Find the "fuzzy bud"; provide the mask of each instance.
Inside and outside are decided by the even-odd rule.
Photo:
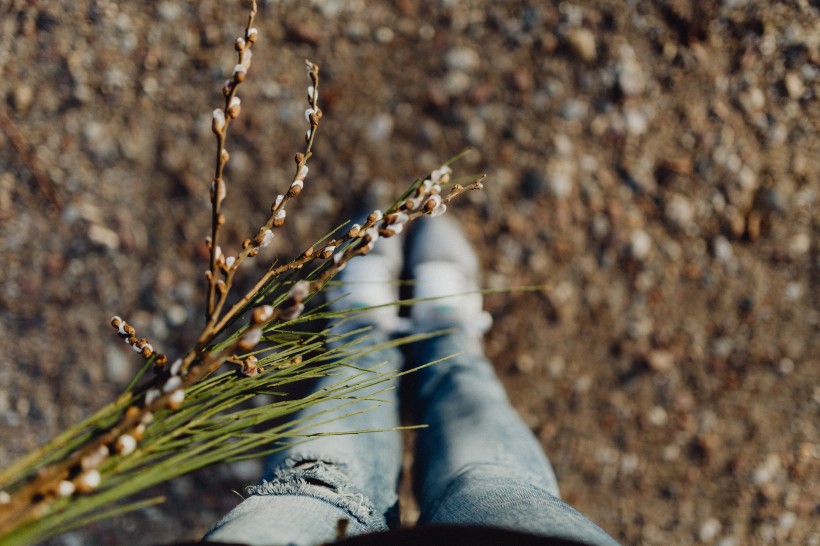
[[[291,288],[288,295],[296,302],[300,302],[304,300],[304,298],[308,296],[309,292],[310,285],[308,281],[301,280],[295,283]]]
[[[247,376],[256,376],[259,372],[257,365],[258,360],[255,356],[251,355],[244,359],[242,364],[241,373]]]
[[[372,244],[379,239],[380,235],[378,229],[373,226],[365,231],[364,237],[366,244]]]
[[[226,267],[231,269],[236,262],[236,258],[232,256],[230,256],[226,258],[225,263]]]
[[[237,345],[240,350],[245,351],[249,351],[255,347],[261,340],[262,336],[262,330],[259,328],[250,328],[240,338]]]
[[[153,354],[152,346],[149,344],[145,344],[147,345],[143,347],[140,352],[141,356],[146,360],[150,358]]]
[[[116,316],[112,317],[111,322],[112,327],[117,328],[119,328],[122,322],[122,320],[119,316]]]
[[[325,259],[329,258],[333,253],[335,251],[336,247],[335,245],[328,245],[320,252],[319,256],[320,258]]]
[[[251,45],[255,43],[258,37],[258,31],[256,28],[252,27],[247,30],[246,34],[246,38],[247,42]]]
[[[273,315],[273,307],[269,305],[264,305],[254,309],[251,316],[251,321],[252,325],[259,325],[265,323],[270,320]]]
[[[446,211],[447,209],[447,205],[443,203],[441,203],[435,207],[430,213],[430,217],[435,217],[443,215]]]
[[[228,97],[233,90],[234,83],[233,80],[228,79],[225,83],[222,90],[224,96]]]
[[[57,495],[60,497],[68,497],[72,495],[76,491],[76,487],[73,482],[66,480],[61,480],[57,487]]]
[[[247,72],[247,67],[241,64],[235,64],[233,71],[233,77],[235,81],[240,82],[244,82]]]
[[[211,199],[213,203],[215,196],[218,187],[219,192],[217,198],[217,203],[221,202],[225,198],[226,194],[226,185],[222,179],[218,180],[216,179],[211,181]],[[222,152],[228,152],[223,149]]]
[[[151,389],[146,392],[145,399],[145,405],[150,406],[155,400],[161,396],[161,391],[157,389]]]
[[[155,365],[159,367],[164,367],[167,363],[167,359],[168,361],[167,355],[163,354],[159,354],[156,358],[155,361]]]
[[[389,214],[386,218],[387,224],[406,224],[409,220],[409,216],[402,212],[397,212]]]
[[[226,115],[228,118],[233,119],[238,117],[240,113],[241,109],[241,101],[239,97],[235,96],[230,100]]]
[[[278,194],[275,200],[272,208],[275,209],[279,208],[285,197],[284,195],[280,194]]]
[[[424,212],[430,215],[436,207],[442,203],[442,199],[439,195],[435,194],[430,196],[431,197],[425,201],[424,206]]]
[[[182,379],[178,376],[175,375],[168,378],[168,379],[162,388],[163,392],[168,393],[176,390],[182,386]]]
[[[286,216],[286,210],[284,209],[280,209],[275,215],[273,224],[278,227],[282,226],[284,224]]]
[[[291,197],[297,197],[301,192],[303,188],[304,183],[302,179],[296,179],[292,184],[288,192]]]
[[[359,224],[353,224],[350,228],[347,233],[347,237],[352,238],[358,237],[361,227]]]
[[[183,362],[182,359],[178,359],[174,361],[169,370],[169,373],[173,376],[179,375],[182,369]]]
[[[132,436],[128,434],[122,434],[117,440],[115,444],[115,449],[117,453],[124,456],[132,453],[136,449],[137,443],[136,439]]]
[[[271,229],[267,229],[259,236],[257,236],[257,240],[259,248],[264,248],[270,245],[273,240],[275,235]]]
[[[249,48],[245,48],[240,54],[240,64],[246,68],[246,69],[250,67],[253,52]]]
[[[225,114],[223,110],[218,108],[213,111],[212,131],[216,134],[222,134],[226,124],[226,119]]]
[[[101,476],[98,470],[94,469],[95,470],[90,470],[83,473],[78,477],[75,484],[78,492],[85,493],[90,492],[98,488],[101,482]]]
[[[295,303],[291,306],[283,309],[282,308],[280,316],[284,321],[289,321],[294,320],[299,317],[301,313],[304,309],[304,304],[300,303]]]
[[[383,213],[379,210],[375,210],[368,216],[367,221],[369,224],[373,224],[376,222],[380,221],[383,217]]]
[[[109,451],[108,447],[103,445],[96,450],[81,459],[81,466],[83,470],[90,470],[98,468],[109,455]]]
[[[431,173],[431,181],[435,184],[445,184],[449,182],[452,169],[448,166],[443,166],[436,170]]]
[[[146,428],[145,424],[139,424],[132,430],[131,436],[138,442],[143,440]]]
[[[403,224],[393,224],[384,229],[382,233],[385,238],[389,238],[402,232],[403,230]]]
[[[237,37],[235,41],[235,47],[236,51],[241,52],[244,48],[245,50],[245,42],[244,38],[240,37]]]
[[[178,409],[182,404],[185,397],[184,390],[180,389],[173,392],[169,397],[167,401],[167,407],[172,410]]]

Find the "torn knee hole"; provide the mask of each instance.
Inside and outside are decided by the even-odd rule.
[[[337,491],[337,487],[332,484],[320,479],[313,477],[308,477],[310,478],[305,478],[305,482],[308,484],[327,488],[334,492]]]

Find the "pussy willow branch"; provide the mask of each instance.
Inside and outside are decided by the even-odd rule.
[[[220,314],[229,294],[235,274],[241,266],[245,259],[256,256],[267,232],[282,227],[285,221],[284,213],[285,207],[290,200],[300,195],[307,169],[308,160],[312,157],[312,147],[322,113],[318,106],[319,66],[306,60],[306,67],[312,84],[309,88],[308,100],[309,110],[308,121],[309,125],[304,152],[297,153],[295,157],[296,168],[288,191],[275,200],[271,208],[270,215],[253,240],[247,238],[243,243],[242,248],[232,264],[226,268],[223,284],[219,285],[216,279],[219,266],[215,257],[219,249],[212,236],[211,247],[211,254],[213,262],[209,277],[209,294],[219,291],[219,298],[213,307],[209,307],[207,322],[198,339],[197,344],[199,348],[204,348],[236,315],[243,307],[236,304],[220,318]],[[292,263],[267,274],[263,280],[256,284],[247,297],[242,300],[244,304],[273,277],[291,269],[298,269],[302,264]],[[220,220],[219,215],[215,211],[216,222],[213,226],[218,227]],[[312,250],[308,249],[303,257],[308,258]],[[223,152],[218,150],[219,157],[224,156]],[[219,140],[220,133],[216,133]]]
[[[231,122],[236,116],[230,114],[235,102],[236,115],[238,115],[238,103],[235,99],[238,87],[244,81],[246,72],[250,65],[250,58],[251,48],[255,40],[255,32],[252,34],[252,25],[257,12],[256,0],[253,0],[245,31],[245,38],[236,40],[236,46],[240,70],[234,69],[232,79],[225,87],[225,106],[224,111],[225,119],[219,131],[214,124],[217,146],[215,162],[215,173],[212,190],[212,221],[210,259],[210,272],[206,306],[207,323],[211,321],[213,317],[218,311],[215,299],[218,291],[217,284],[218,269],[217,254],[219,247],[219,239],[220,229],[225,220],[220,211],[220,205],[225,191],[223,175],[224,168],[230,158],[225,146],[228,128]],[[219,298],[224,301],[224,296]]]

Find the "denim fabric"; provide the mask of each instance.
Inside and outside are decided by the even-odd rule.
[[[424,368],[409,376],[417,386],[409,389],[412,410],[418,421],[429,425],[417,434],[415,460],[415,491],[421,510],[419,524],[464,524],[502,528],[599,545],[617,545],[615,541],[595,524],[561,500],[554,472],[538,441],[510,404],[491,364],[482,353],[479,340],[458,331],[413,345],[410,358],[415,362],[430,362],[457,355],[438,364]]]
[[[322,436],[294,446],[270,456],[262,483],[247,489],[251,495],[213,527],[204,540],[264,544],[316,544],[336,539],[338,520],[346,520],[346,534],[352,535],[386,529],[398,521],[397,489],[402,457],[400,431],[385,431],[399,426],[397,381],[392,379],[356,393],[361,396],[372,395],[380,401],[360,401],[340,408],[335,413],[346,418],[309,428],[312,433],[332,432],[381,431],[372,433]],[[355,362],[357,369],[345,369],[319,380],[315,387],[316,391],[340,383],[347,377],[360,376],[362,369],[373,369],[376,374],[401,370],[403,359],[398,349],[374,351]],[[368,333],[360,346],[379,344],[387,340],[383,333],[375,330]],[[328,409],[327,404],[319,404],[299,414],[300,419]],[[332,415],[320,415],[319,421],[328,421]],[[358,325],[350,324],[346,329],[355,329]]]
[[[591,521],[561,501],[554,472],[536,439],[511,406],[494,370],[481,351],[480,340],[457,331],[416,343],[408,349],[412,365],[453,357],[409,374],[408,401],[414,421],[430,425],[418,433],[416,449],[415,490],[421,509],[420,524],[465,524],[511,529],[606,546],[618,544]],[[401,440],[398,432],[380,432],[370,434],[325,436],[274,455],[262,484],[248,489],[253,494],[214,526],[205,539],[253,544],[316,544],[336,539],[338,520],[347,520],[347,536],[383,530],[395,524],[397,484],[401,460]],[[398,403],[396,390],[378,395],[388,404],[322,427],[324,431],[380,430],[398,426]],[[384,371],[402,368],[401,353],[392,349],[374,353],[356,363],[363,368],[387,361]],[[373,406],[374,402],[357,402],[356,407],[341,409],[344,413]],[[324,379],[316,388],[339,382],[340,376]],[[384,341],[378,333],[367,342]]]

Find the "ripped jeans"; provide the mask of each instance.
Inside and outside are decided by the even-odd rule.
[[[553,469],[534,436],[510,405],[506,395],[478,341],[457,331],[413,344],[407,350],[411,366],[453,357],[404,376],[404,389],[413,421],[429,425],[418,431],[415,456],[414,487],[420,510],[419,525],[442,523],[497,527],[603,545],[617,545],[613,538],[561,500]],[[374,387],[381,402],[359,401],[338,411],[344,414],[368,410],[319,427],[320,432],[379,430],[384,432],[323,436],[272,455],[261,484],[249,488],[250,495],[210,530],[204,540],[266,545],[312,545],[336,540],[342,520],[346,536],[382,531],[399,525],[397,488],[402,460],[401,432],[389,430],[399,425],[398,388],[383,392],[384,384]],[[371,353],[355,363],[362,369],[385,363],[378,371],[402,370],[403,354],[393,347]],[[317,389],[340,382],[340,375],[320,379]],[[364,343],[380,343],[387,339],[375,330]],[[324,411],[314,406],[305,412]]]

